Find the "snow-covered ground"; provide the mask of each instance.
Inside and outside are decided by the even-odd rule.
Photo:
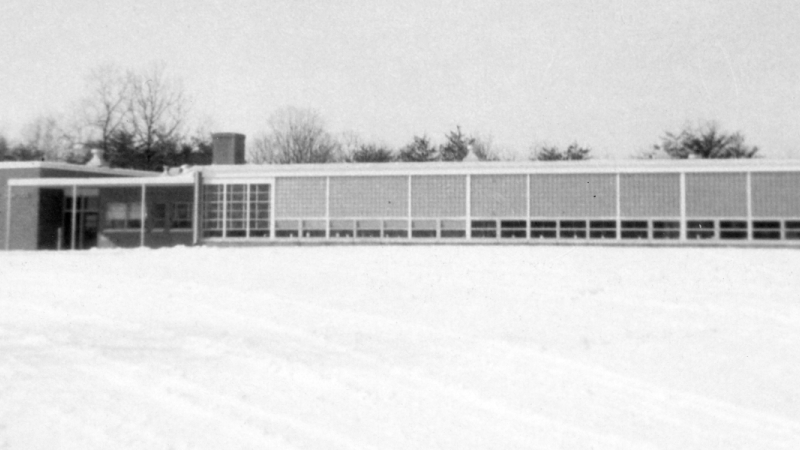
[[[800,449],[800,251],[783,249],[559,247],[370,246],[366,247],[186,248],[164,250],[0,253],[0,449],[500,449]]]

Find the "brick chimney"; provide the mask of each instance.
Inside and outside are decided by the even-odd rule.
[[[213,133],[212,138],[213,158],[212,163],[215,165],[224,165],[245,164],[245,135],[237,133]]]

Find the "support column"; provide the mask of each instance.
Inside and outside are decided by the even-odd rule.
[[[681,171],[680,176],[680,241],[687,241],[687,231],[686,208],[686,173]]]
[[[250,232],[251,200],[251,184],[247,183],[245,186],[245,236],[248,240],[250,237]],[[270,195],[272,195],[272,189],[270,189]],[[272,201],[269,202],[272,203]]]
[[[526,179],[526,239],[530,240],[531,238],[531,184],[531,174],[527,174]]]
[[[142,183],[141,194],[141,205],[140,235],[140,247],[145,247],[145,234],[146,212],[147,210],[146,205],[146,185]]]
[[[201,176],[200,172],[194,172],[194,183],[193,212],[192,216],[193,224],[192,229],[193,237],[192,241],[193,245],[198,245],[200,241],[200,218],[202,217],[200,209],[200,192],[202,184],[201,181]]]
[[[12,186],[7,184],[7,189],[6,193],[7,197],[6,222],[5,233],[5,249],[10,250],[11,223],[12,193]]]
[[[70,246],[71,250],[76,250],[77,222],[77,185],[73,185],[72,190],[72,201],[71,224],[71,239]]]
[[[471,232],[471,175],[467,174],[466,177],[466,222],[466,239],[472,239]]]
[[[748,171],[746,174],[746,184],[747,206],[747,240],[753,240],[753,226],[752,195],[752,172]]]
[[[270,224],[270,239],[276,239],[275,214],[276,209],[277,211],[276,198],[276,190],[277,182],[278,178],[274,178],[270,186],[270,212],[269,216]],[[301,226],[303,224],[298,224]]]
[[[227,194],[228,196],[227,190],[228,184],[222,184],[222,237],[227,239],[227,207],[228,203]],[[272,218],[269,219],[272,220]]]
[[[325,231],[326,239],[330,239],[331,236],[330,231],[330,178],[329,175],[326,179],[325,207]]]
[[[410,175],[408,176],[407,197],[407,232],[408,234],[407,236],[410,240],[412,237],[412,176]]]
[[[618,171],[616,174],[616,219],[616,240],[621,240],[621,182],[621,176]],[[648,228],[648,234],[650,231],[649,226]],[[648,237],[652,237],[649,233]]]

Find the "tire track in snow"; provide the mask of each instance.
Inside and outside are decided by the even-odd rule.
[[[317,311],[323,316],[351,316],[358,319],[349,321],[352,325],[368,323],[375,325],[375,329],[387,330],[393,328],[404,331],[411,336],[421,331],[427,334],[448,338],[454,341],[470,342],[476,347],[483,345],[491,345],[499,355],[511,351],[525,358],[533,358],[539,361],[542,367],[548,367],[555,375],[582,374],[585,379],[591,380],[610,390],[638,397],[637,404],[642,405],[664,403],[665,397],[670,399],[669,408],[673,410],[695,411],[712,418],[722,419],[732,431],[748,438],[751,442],[764,444],[764,432],[777,436],[774,445],[782,445],[780,441],[784,441],[789,445],[800,444],[800,424],[786,418],[698,395],[668,388],[633,377],[627,376],[598,367],[524,348],[517,347],[502,341],[483,341],[463,335],[448,333],[441,330],[417,324],[402,323],[397,319],[387,319],[381,316],[311,305],[300,302],[303,308]],[[274,298],[270,301],[282,303],[297,307],[298,303],[283,299]],[[340,352],[350,350],[336,344],[333,349]],[[470,354],[462,351],[462,356]],[[328,340],[325,345],[332,345]],[[456,352],[455,348],[447,351]],[[416,376],[412,371],[409,376]]]

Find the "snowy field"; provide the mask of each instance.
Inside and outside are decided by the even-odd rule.
[[[783,249],[444,246],[438,247],[338,247],[184,248],[161,250],[0,253],[0,449],[704,449],[800,449],[800,251]]]

